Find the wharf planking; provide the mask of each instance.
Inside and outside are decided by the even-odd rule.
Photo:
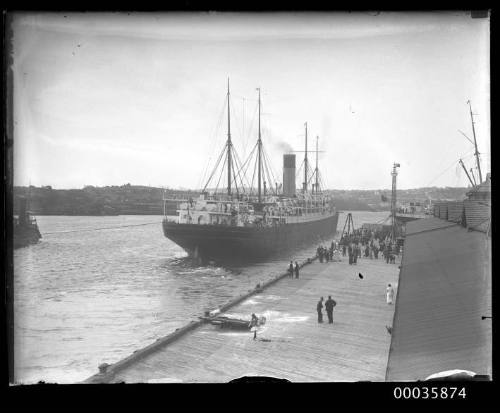
[[[350,266],[344,257],[342,262],[313,263],[302,268],[299,279],[285,277],[256,295],[251,296],[221,315],[249,319],[252,313],[267,317],[267,322],[258,333],[257,340],[253,340],[253,333],[223,329],[207,323],[196,328],[177,339],[132,363],[104,380],[110,382],[225,382],[247,375],[271,376],[299,382],[350,381],[368,380],[384,382],[391,338],[385,326],[392,326],[394,305],[388,305],[385,300],[385,288],[389,282],[397,289],[399,264],[388,264],[382,259],[361,258],[356,265]],[[326,300],[330,294],[337,304],[334,310],[334,324],[329,325],[325,310],[323,325],[317,322],[316,304],[321,295]],[[358,278],[358,273],[363,273],[364,279]]]

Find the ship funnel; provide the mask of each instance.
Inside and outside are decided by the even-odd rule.
[[[283,154],[283,195],[286,197],[294,197],[296,193],[296,154]]]

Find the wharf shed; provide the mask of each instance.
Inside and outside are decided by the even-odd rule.
[[[405,250],[402,262],[386,376],[386,381],[408,381],[423,380],[430,375],[442,371],[457,369],[471,370],[478,374],[492,375],[491,274],[491,238],[483,232],[470,230],[451,222],[434,217],[428,219],[409,222],[406,228]]]
[[[444,203],[440,203],[439,208],[439,218],[446,220],[448,219],[448,203],[446,202],[442,202]]]
[[[469,229],[485,232],[489,232],[490,228],[491,214],[491,175],[488,174],[485,181],[470,191],[467,195],[468,199],[464,200],[464,205],[466,224]]]
[[[442,201],[434,203],[433,216],[451,222],[459,223],[470,230],[474,230],[482,232],[486,232],[489,234],[491,222],[491,174],[487,174],[486,180],[484,182],[470,190],[467,194],[467,199],[460,201]]]
[[[464,203],[460,201],[456,201],[452,202],[448,202],[447,204],[448,214],[447,220],[451,222],[460,223],[462,222],[463,215],[464,209]]]
[[[433,215],[434,217],[438,217],[439,219],[439,204],[441,203],[435,203],[433,207]]]

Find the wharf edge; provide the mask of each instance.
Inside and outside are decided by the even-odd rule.
[[[105,365],[103,372],[98,373],[81,382],[83,384],[89,384],[106,383],[117,373],[131,364],[180,338],[189,332],[205,324],[207,322],[201,319],[197,321],[193,320],[184,326],[177,329],[173,332],[157,340],[151,344],[141,349],[135,351],[129,356],[113,364]],[[221,313],[226,311],[252,296],[261,292],[285,277],[289,277],[289,273],[285,272],[261,284],[259,284],[253,289],[248,292],[237,297],[222,306],[218,308]],[[298,265],[301,269],[306,265],[312,263],[319,258],[316,255],[305,260]]]

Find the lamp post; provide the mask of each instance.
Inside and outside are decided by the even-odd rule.
[[[392,176],[392,185],[391,208],[392,225],[391,229],[391,241],[395,243],[396,221],[396,184],[397,172],[396,168],[397,168],[401,167],[399,163],[394,163],[393,165],[393,169],[391,174]]]

